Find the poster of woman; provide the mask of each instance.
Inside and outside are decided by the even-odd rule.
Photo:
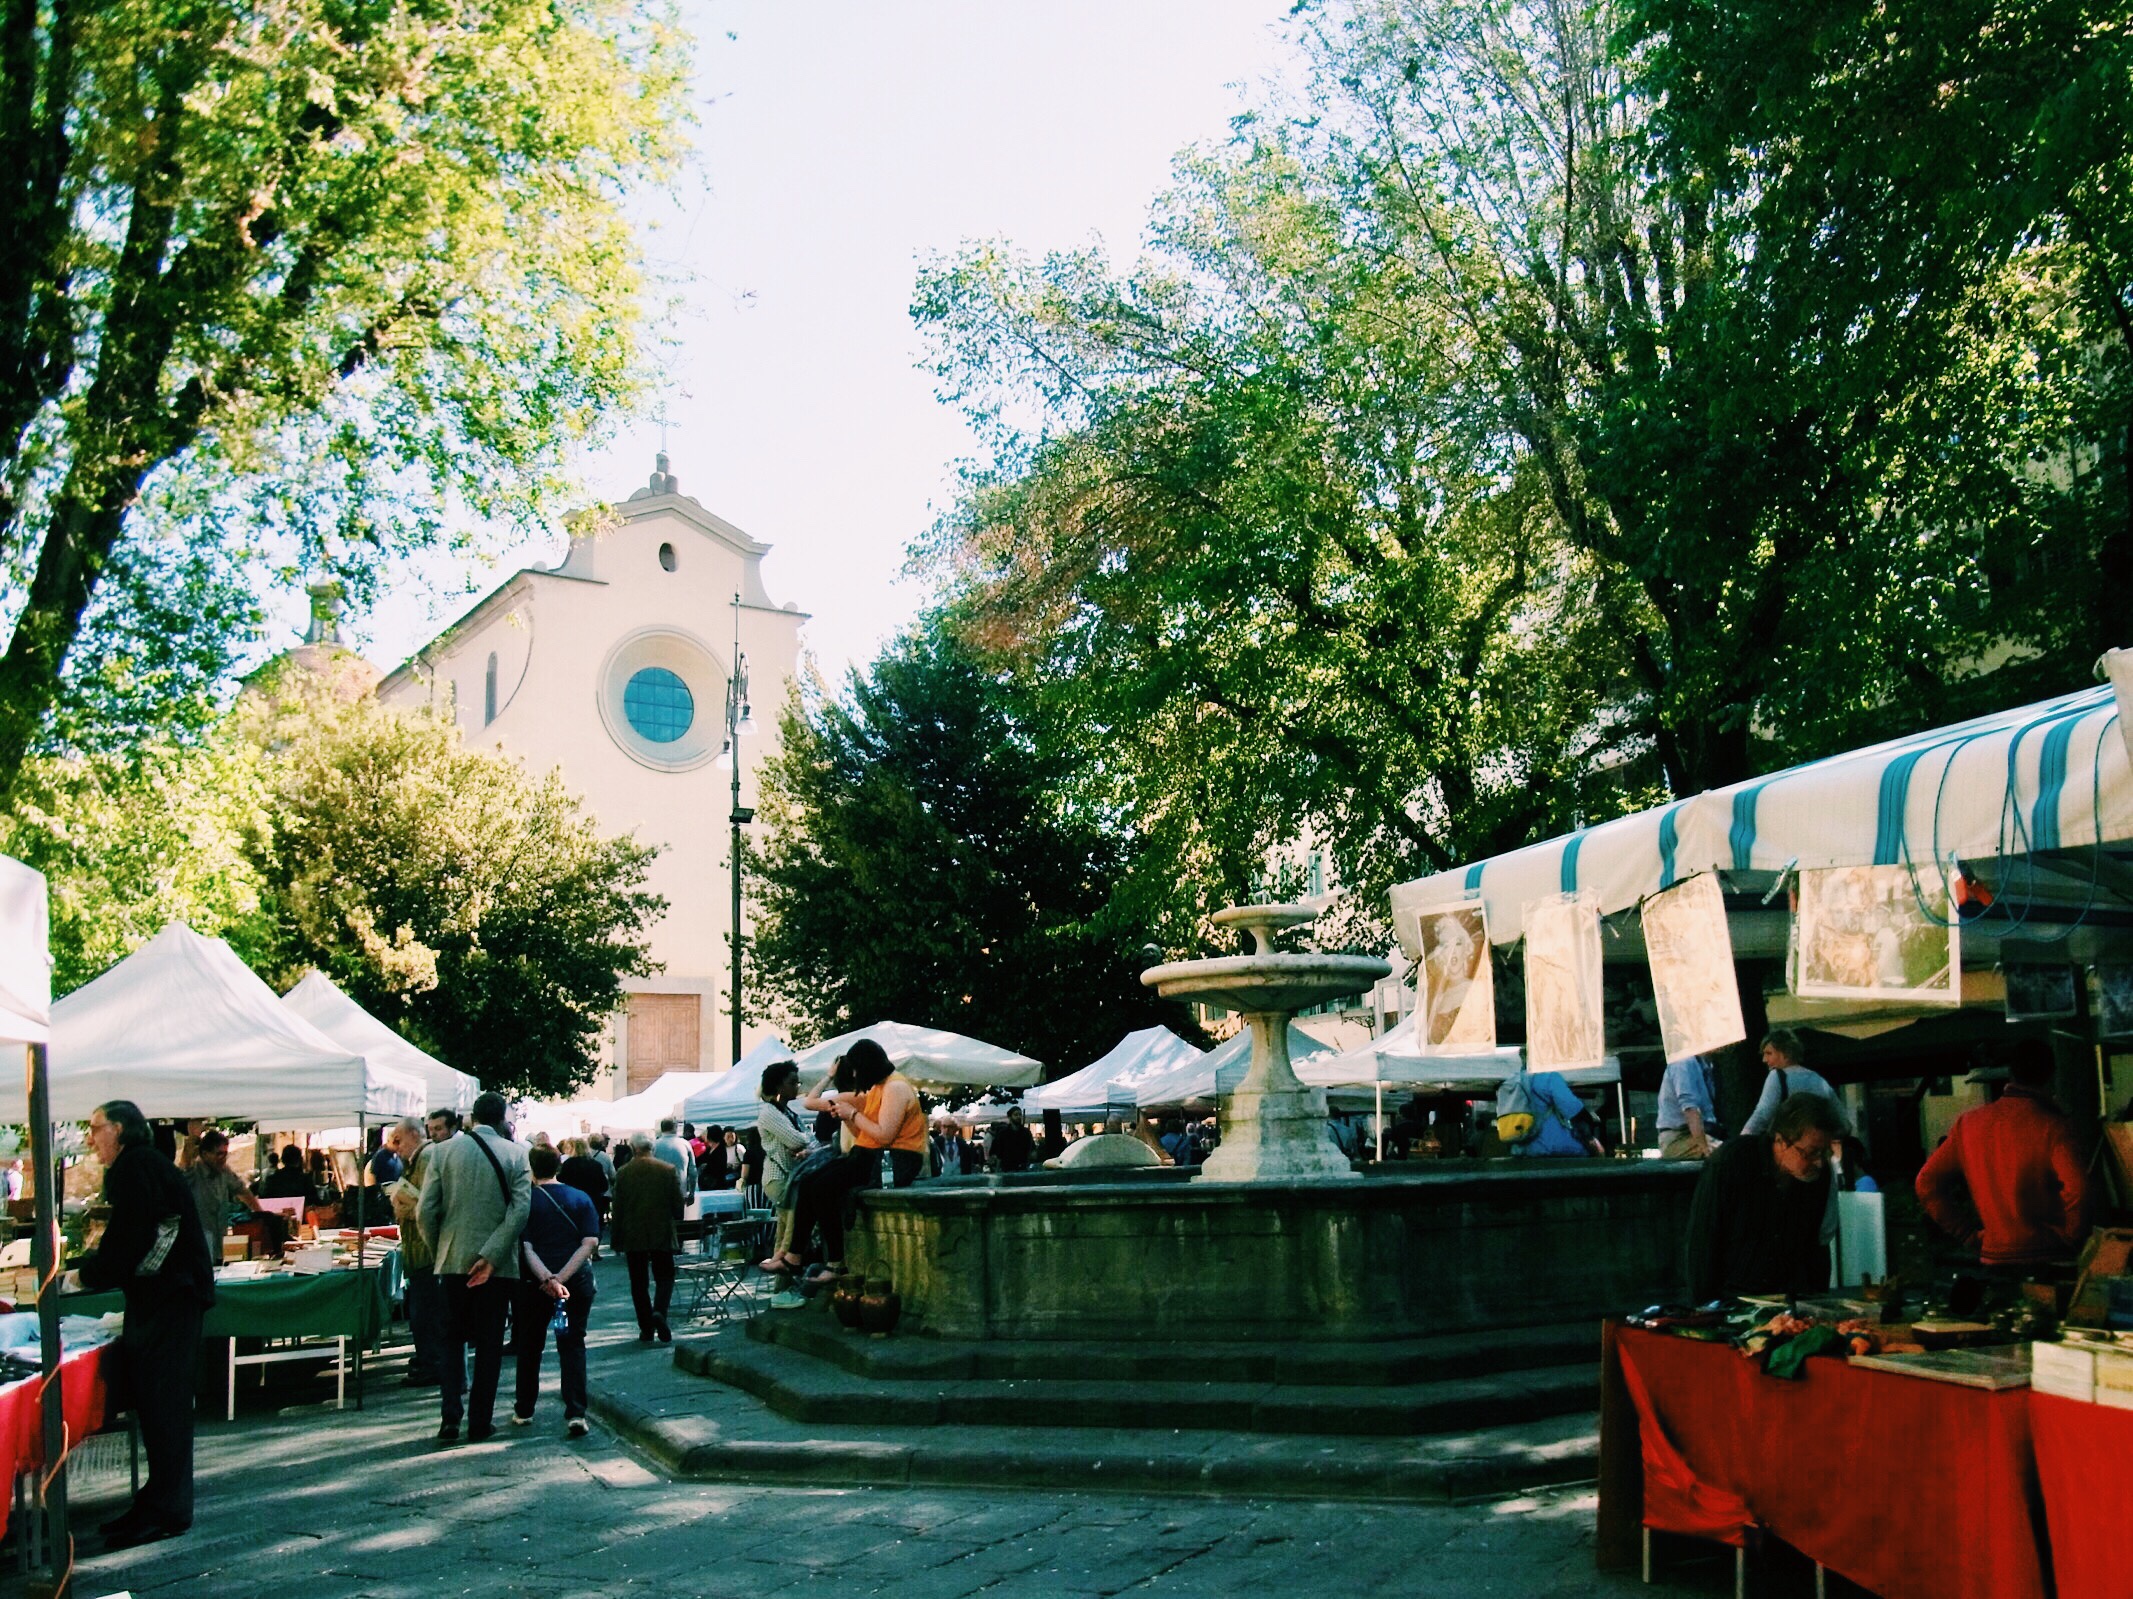
[[[1423,1046],[1462,1052],[1495,1048],[1496,1038],[1492,968],[1485,907],[1481,902],[1457,902],[1424,909],[1420,914],[1422,1003],[1424,1007]]]

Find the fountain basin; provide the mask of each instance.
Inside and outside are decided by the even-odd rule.
[[[1218,1182],[1165,1170],[1072,1183],[1047,1175],[953,1179],[864,1195],[851,1256],[868,1275],[892,1277],[904,1301],[906,1328],[947,1338],[1247,1343],[1302,1339],[1385,1340],[1576,1321],[1653,1302],[1675,1285],[1697,1164],[1643,1161],[1509,1160],[1426,1163],[1428,1170],[1347,1178]]]
[[[1300,953],[1243,955],[1176,962],[1149,968],[1141,979],[1166,999],[1212,1003],[1243,1014],[1294,1013],[1329,999],[1362,993],[1391,972],[1388,962],[1370,957]]]

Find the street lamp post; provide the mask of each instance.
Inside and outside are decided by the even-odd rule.
[[[730,821],[731,827],[730,881],[731,891],[731,979],[730,990],[731,1062],[737,1064],[742,1057],[742,828],[753,821],[754,811],[741,805],[741,762],[738,751],[738,738],[755,733],[748,693],[747,660],[740,647],[741,596],[737,592],[733,598],[734,626],[733,667],[727,686],[725,759],[730,765],[731,797]]]

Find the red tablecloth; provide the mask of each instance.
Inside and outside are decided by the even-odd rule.
[[[117,1347],[109,1344],[67,1357],[61,1364],[61,1392],[69,1439],[76,1444],[100,1428],[105,1420],[107,1387],[103,1362]],[[16,1474],[43,1464],[42,1420],[38,1384],[31,1379],[0,1390],[0,1463],[5,1463],[9,1483]],[[12,1493],[0,1499],[0,1532],[5,1529],[12,1502]]]
[[[2043,1518],[2030,1439],[2030,1395],[2026,1389],[1990,1392],[1815,1358],[1799,1381],[1770,1378],[1730,1347],[1618,1326],[1610,1341],[1636,1405],[1626,1412],[1638,1428],[1656,1422],[1684,1476],[1642,1514],[1651,1525],[1668,1528],[1667,1511],[1690,1497],[1705,1508],[1741,1500],[1760,1526],[1822,1564],[1887,1599],[2041,1599],[2047,1592]],[[1603,1426],[1619,1426],[1620,1407],[1603,1409]],[[1608,1482],[1603,1436],[1603,1495]]]
[[[2059,1599],[2124,1599],[2128,1584],[2125,1536],[2133,1521],[2133,1412],[2059,1396],[2031,1392],[2030,1417],[2036,1464],[2048,1520]]]

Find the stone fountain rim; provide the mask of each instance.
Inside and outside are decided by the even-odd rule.
[[[1258,975],[1275,978],[1296,978],[1318,973],[1346,977],[1368,975],[1377,980],[1391,974],[1390,962],[1375,956],[1306,952],[1279,952],[1228,956],[1172,962],[1146,969],[1142,974],[1142,982],[1149,986],[1182,979]]]

